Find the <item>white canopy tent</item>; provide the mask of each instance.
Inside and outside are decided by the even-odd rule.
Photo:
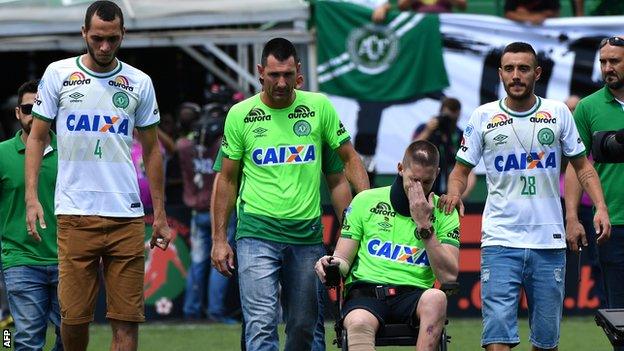
[[[309,5],[302,0],[125,0],[117,2],[123,10],[127,34],[122,45],[126,48],[161,47],[178,47],[231,87],[249,94],[260,89],[253,64],[259,61],[262,45],[269,38],[278,36],[285,37],[296,43],[305,68],[311,77],[315,75],[309,60],[315,58],[309,52],[313,38],[307,29],[307,21],[309,17]],[[80,29],[84,21],[84,14],[91,0],[0,0],[0,52],[61,50],[74,51],[84,50],[84,44],[80,36]],[[234,78],[213,62],[216,58],[238,75]],[[223,45],[236,45],[235,57],[231,56],[222,49]]]

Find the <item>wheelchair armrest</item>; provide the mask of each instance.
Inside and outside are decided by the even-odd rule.
[[[459,289],[460,285],[458,282],[447,282],[442,284],[441,283],[440,290],[442,290],[448,296],[454,295],[458,293],[459,293]]]
[[[325,268],[326,277],[325,286],[330,287],[336,287],[340,285],[341,281],[341,276],[339,268],[339,264],[340,263],[336,262],[335,263],[331,263],[327,266]]]

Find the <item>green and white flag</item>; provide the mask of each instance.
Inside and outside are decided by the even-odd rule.
[[[439,27],[439,19],[437,15],[427,15],[411,12],[390,12],[385,24],[379,25],[371,22],[372,9],[350,3],[337,1],[316,1],[316,19],[318,54],[318,78],[321,91],[330,94],[355,98],[360,100],[384,102],[401,100],[432,92],[440,91],[449,85],[442,54],[442,38]]]

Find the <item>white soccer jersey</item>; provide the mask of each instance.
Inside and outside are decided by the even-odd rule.
[[[56,119],[58,142],[58,172],[55,196],[55,214],[94,215],[117,217],[137,217],[143,215],[143,207],[140,200],[137,176],[130,155],[134,127],[146,128],[156,125],[160,118],[152,82],[146,74],[135,68],[120,61],[115,69],[107,73],[96,73],[86,68],[81,62],[81,56],[54,62],[48,66],[39,85],[38,94],[33,111],[35,117],[50,121]]]
[[[527,112],[516,112],[507,108],[502,100],[480,106],[473,113],[466,128],[457,157],[458,162],[471,166],[477,165],[482,156],[485,165],[488,193],[482,222],[482,246],[502,245],[507,247],[526,248],[565,248],[566,244],[559,190],[559,179],[562,153],[566,156],[573,158],[584,154],[585,149],[568,108],[561,102],[537,97],[537,103]]]

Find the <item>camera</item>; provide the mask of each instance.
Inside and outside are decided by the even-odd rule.
[[[593,133],[592,148],[592,154],[593,158],[596,163],[624,163],[624,128],[617,131],[601,131]]]
[[[442,114],[437,117],[438,121],[438,129],[440,133],[445,134],[449,134],[452,132],[453,126],[453,121],[451,117],[447,114]]]

